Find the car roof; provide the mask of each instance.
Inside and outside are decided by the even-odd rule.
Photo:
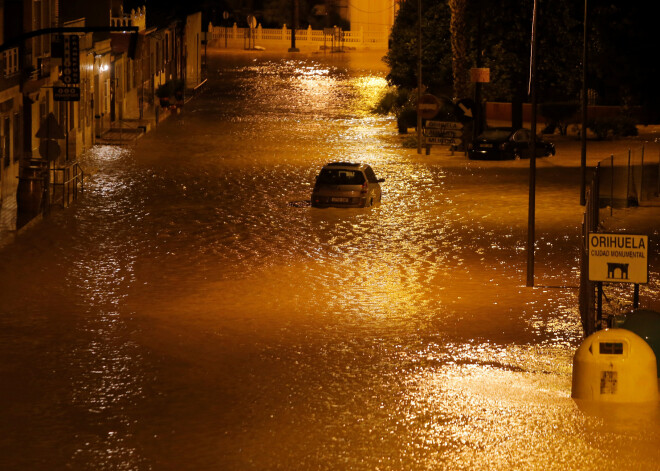
[[[326,164],[323,168],[331,167],[332,168],[342,168],[363,169],[369,166],[367,164],[348,162],[333,162]]]

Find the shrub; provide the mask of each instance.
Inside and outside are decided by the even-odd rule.
[[[404,107],[409,100],[410,91],[406,89],[391,87],[380,99],[373,109],[373,113],[382,114],[397,113],[397,111]]]
[[[397,114],[397,123],[400,133],[406,133],[408,128],[415,127],[416,129],[417,123],[417,112],[415,108],[406,107],[400,110]]]
[[[402,142],[402,146],[405,148],[417,148],[418,144],[417,136],[407,136]]]
[[[595,135],[597,140],[604,140],[610,136],[610,132],[613,136],[613,131],[610,119],[608,118],[593,118],[588,120],[586,124],[587,128],[591,130]]]
[[[635,120],[629,116],[622,115],[613,119],[614,135],[619,136],[638,136],[638,131]]]
[[[618,115],[620,116],[610,117],[593,118],[587,121],[587,128],[592,130],[598,140],[603,140],[610,137],[629,136],[636,136],[638,132],[635,121],[632,117],[625,115]]]
[[[579,108],[579,103],[575,102],[551,102],[541,104],[539,112],[542,116],[548,120],[548,124],[543,133],[553,133],[555,128],[559,129],[561,135],[566,135],[569,122],[569,120],[575,116]]]

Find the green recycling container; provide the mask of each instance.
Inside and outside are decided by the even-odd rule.
[[[621,327],[635,333],[646,341],[653,351],[656,357],[658,368],[658,375],[660,378],[660,312],[643,309],[637,309],[627,316]]]

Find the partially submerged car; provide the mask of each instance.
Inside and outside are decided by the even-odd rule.
[[[500,127],[494,127],[487,129],[468,145],[468,156],[470,159],[493,160],[498,160],[528,158],[531,156],[531,140],[532,134],[530,130],[524,128]],[[554,144],[537,137],[535,144],[535,153],[537,157],[543,157],[556,154]]]
[[[346,162],[332,162],[324,166],[316,178],[311,200],[312,207],[367,207],[380,202],[382,195],[379,183],[384,182],[383,178],[378,179],[370,166],[366,164]]]

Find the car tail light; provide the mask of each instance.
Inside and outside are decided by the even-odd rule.
[[[368,182],[365,181],[362,185],[361,192],[362,194],[366,194],[368,190]]]

